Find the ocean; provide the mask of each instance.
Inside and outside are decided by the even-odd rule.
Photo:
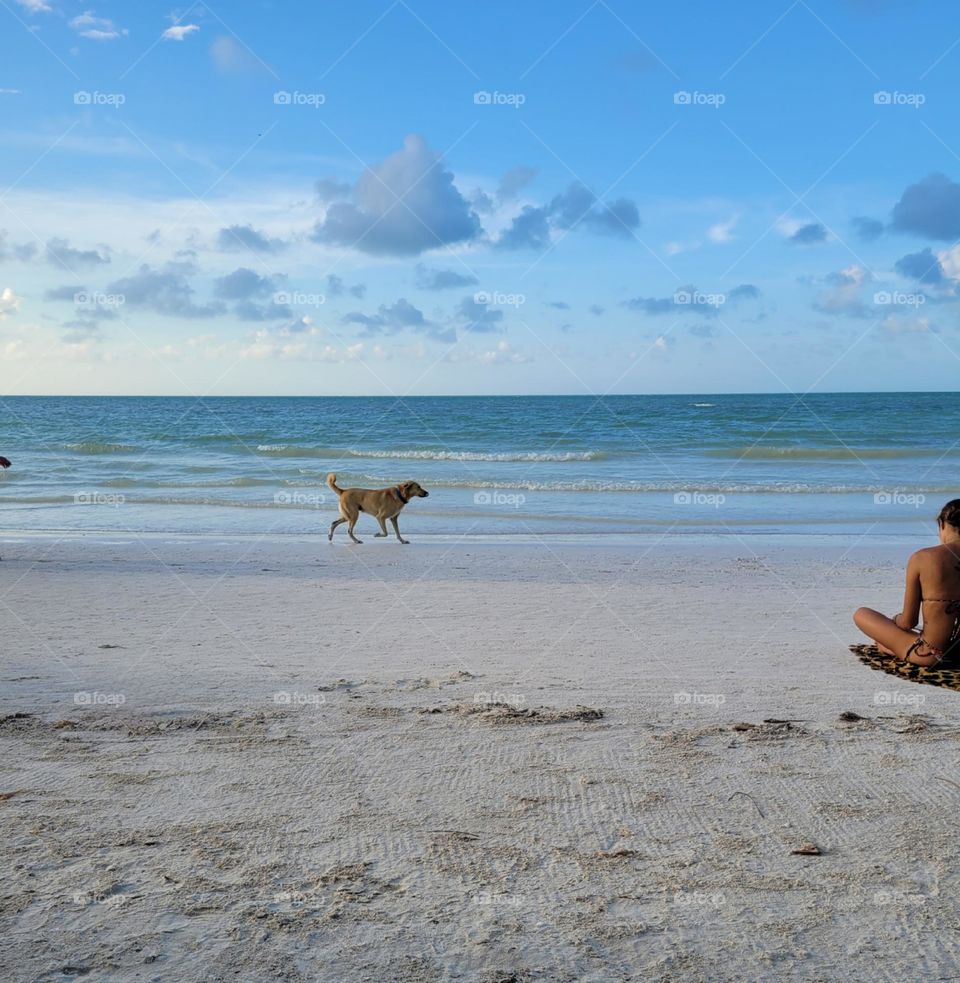
[[[935,536],[935,516],[944,501],[960,494],[960,393],[810,394],[806,395],[431,397],[404,398],[326,397],[275,398],[9,397],[0,398],[0,450],[15,466],[0,476],[0,532],[55,531],[324,535],[337,507],[325,476],[335,470],[342,486],[380,487],[415,478],[432,493],[408,506],[400,521],[405,534],[474,535],[708,533],[739,535],[796,533]],[[358,532],[375,532],[374,520],[362,518]]]

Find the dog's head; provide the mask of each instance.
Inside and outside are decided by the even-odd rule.
[[[398,486],[404,498],[408,500],[414,497],[428,497],[429,493],[416,482],[412,481],[407,481]]]

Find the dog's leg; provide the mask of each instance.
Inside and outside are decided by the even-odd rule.
[[[357,538],[354,534],[354,528],[358,519],[358,516],[353,516],[348,522],[348,534],[353,542],[357,544],[362,544],[362,541]]]
[[[328,541],[332,542],[334,532],[337,527],[348,520],[342,517],[332,521],[329,532]]]
[[[387,537],[388,533],[385,520],[383,517],[378,515],[376,518],[379,523],[381,531],[375,534],[375,538],[380,538]]]
[[[399,541],[403,544],[409,544],[409,541],[403,539],[399,531],[398,522],[397,517],[391,517],[391,522],[393,526],[394,530]]]

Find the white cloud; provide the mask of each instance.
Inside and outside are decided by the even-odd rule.
[[[947,249],[939,252],[936,254],[945,275],[952,280],[960,280],[960,246],[952,246]]]
[[[21,94],[21,90],[12,88],[0,88],[0,94],[5,95],[17,95]]]
[[[725,243],[733,240],[732,231],[739,220],[739,216],[735,215],[727,221],[714,224],[709,227],[707,233],[709,239],[714,242],[719,243]]]
[[[190,34],[201,29],[198,24],[186,24],[184,25],[174,25],[164,31],[162,35],[164,39],[181,42]]]
[[[501,340],[494,348],[487,350],[476,350],[460,348],[452,349],[445,354],[444,360],[451,363],[473,362],[485,365],[499,365],[528,363],[533,360],[530,355],[522,351],[514,350],[506,340]]]
[[[220,72],[225,74],[259,72],[264,70],[271,71],[267,65],[263,62],[249,49],[228,36],[220,36],[211,44],[210,53],[216,67]]]
[[[814,309],[827,314],[838,314],[856,317],[868,316],[870,312],[863,299],[863,289],[872,279],[871,272],[855,264],[830,274],[822,279],[828,286],[818,294],[814,301]]]
[[[17,0],[20,6],[24,7],[29,13],[50,12],[52,8],[45,0]]]
[[[931,324],[927,317],[914,317],[902,315],[890,315],[881,322],[880,327],[884,330],[892,334],[938,333],[936,327]]]
[[[455,186],[453,175],[419,135],[411,134],[405,138],[403,148],[364,171],[352,191],[352,201],[335,201],[329,204],[323,219],[317,223],[312,237],[316,242],[342,246],[375,255],[412,256],[432,249],[475,240],[481,232],[480,220]]]
[[[94,12],[89,10],[70,20],[70,25],[80,36],[88,39],[100,41],[115,40],[129,33],[127,29],[117,27],[110,19],[96,16]]]
[[[11,288],[7,287],[0,291],[0,321],[11,314],[16,313],[19,309],[22,298],[16,295]]]

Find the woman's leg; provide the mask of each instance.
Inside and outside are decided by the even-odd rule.
[[[918,640],[919,632],[899,628],[892,619],[874,610],[862,607],[855,612],[853,618],[854,622],[861,631],[876,642],[881,651],[905,660],[908,649]]]

